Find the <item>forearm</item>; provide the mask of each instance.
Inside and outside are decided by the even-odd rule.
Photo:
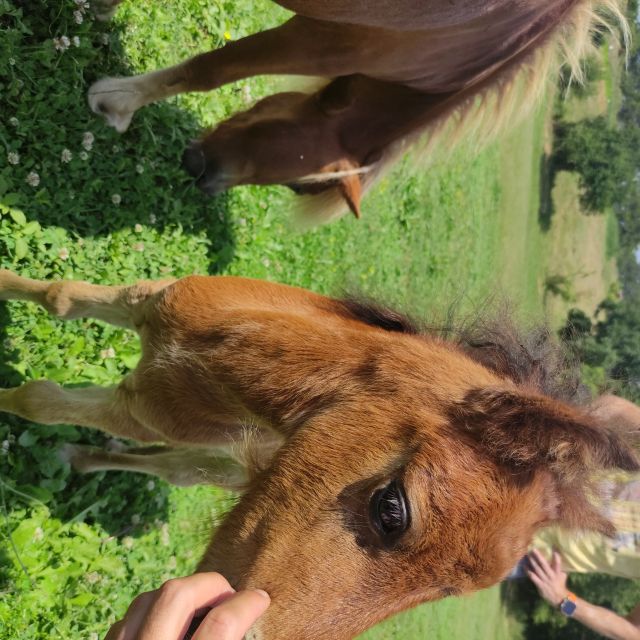
[[[614,640],[640,640],[640,629],[625,618],[605,608],[594,605],[578,597],[576,603],[577,606],[572,618],[605,637]]]

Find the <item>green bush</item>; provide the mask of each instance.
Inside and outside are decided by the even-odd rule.
[[[575,123],[559,123],[556,128],[556,144],[554,150],[554,163],[557,168],[577,172],[579,175],[583,205],[587,210],[597,212],[612,206],[619,201],[621,191],[626,183],[632,182],[635,176],[635,165],[636,137],[627,130],[618,130],[608,125],[606,118],[600,117]]]

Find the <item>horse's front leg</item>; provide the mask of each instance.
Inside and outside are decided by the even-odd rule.
[[[103,115],[109,124],[121,133],[127,129],[135,112],[147,104],[189,91],[208,91],[237,80],[257,75],[280,74],[327,76],[348,75],[360,69],[362,56],[360,28],[347,25],[338,25],[296,16],[279,27],[252,35],[207,53],[201,54],[175,66],[129,78],[104,78],[91,85],[88,95],[89,105],[94,112]]]

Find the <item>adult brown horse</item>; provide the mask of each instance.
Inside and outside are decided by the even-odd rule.
[[[168,448],[156,452],[155,466],[174,465],[165,475],[201,465],[212,482],[237,484],[240,465],[221,454],[221,447],[238,438],[246,421],[265,434],[265,465],[248,478],[246,492],[214,535],[199,569],[221,571],[236,588],[262,588],[270,594],[273,603],[250,637],[265,640],[338,640],[349,638],[390,615],[418,603],[487,587],[502,579],[526,550],[536,530],[550,523],[611,533],[613,526],[590,504],[588,476],[602,468],[638,470],[638,460],[624,437],[599,422],[602,406],[589,413],[573,403],[577,387],[543,333],[521,338],[507,324],[444,337],[436,332],[420,332],[407,318],[375,305],[328,298],[292,287],[232,277],[198,277],[114,287],[67,281],[47,283],[0,271],[0,299],[32,300],[65,319],[90,316],[139,331],[144,354],[136,370],[115,387],[62,388],[50,381],[32,381],[13,389],[0,390],[0,409],[39,423],[77,423],[143,442],[163,441],[183,450],[170,461]],[[72,449],[72,462],[86,469],[110,462],[108,456]],[[119,460],[116,453],[111,466],[120,468],[146,457],[140,452]]]
[[[253,35],[167,69],[131,78],[106,78],[95,83],[89,90],[89,104],[120,132],[126,130],[135,111],[146,104],[184,92],[210,90],[237,80],[259,74],[293,74],[331,77],[328,84],[313,94],[289,92],[266,97],[246,112],[234,116],[190,146],[184,156],[184,165],[206,192],[215,193],[240,184],[286,184],[299,193],[318,196],[310,201],[326,218],[346,204],[359,217],[361,193],[408,141],[425,132],[432,144],[449,121],[447,142],[461,138],[472,122],[486,134],[532,105],[549,76],[554,76],[563,61],[580,77],[579,61],[590,48],[590,31],[606,22],[603,11],[618,19],[626,35],[626,23],[620,10],[621,0],[362,0],[276,0],[298,14],[278,28]],[[102,11],[111,10],[122,0],[102,0]]]

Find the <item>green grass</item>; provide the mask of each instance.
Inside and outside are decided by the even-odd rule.
[[[299,234],[290,225],[291,195],[283,188],[241,188],[210,201],[199,193],[177,167],[184,145],[201,128],[242,107],[247,90],[256,98],[277,84],[265,77],[248,80],[211,94],[184,96],[137,113],[130,130],[121,137],[88,112],[85,95],[88,84],[101,75],[137,72],[171,64],[192,53],[223,44],[225,32],[235,38],[280,21],[286,14],[268,1],[176,0],[160,3],[125,2],[113,25],[96,25],[87,14],[81,26],[74,23],[72,0],[41,1],[25,16],[14,1],[0,0],[0,141],[6,150],[0,163],[0,266],[37,278],[80,278],[107,284],[193,273],[239,274],[294,284],[333,294],[350,288],[387,298],[415,312],[428,314],[461,300],[467,308],[500,286],[509,293],[523,292],[523,306],[531,313],[540,311],[534,230],[539,128],[524,126],[508,141],[476,155],[464,149],[425,171],[407,159],[364,201],[362,221],[349,218]],[[193,569],[213,523],[229,505],[230,497],[212,489],[176,489],[134,474],[114,473],[79,476],[58,460],[54,451],[65,441],[102,443],[102,436],[74,426],[42,427],[8,416],[0,416],[0,636],[13,639],[94,638],[121,616],[134,595]],[[139,350],[135,336],[92,320],[61,323],[30,304],[12,302],[0,308],[0,374],[5,387],[43,376],[65,384],[113,384],[135,364]],[[469,598],[451,599],[411,611],[366,634],[366,638],[507,638],[496,589]],[[51,39],[63,35],[80,37],[80,46],[57,52]],[[81,145],[86,131],[96,138],[88,151]],[[37,187],[25,182],[31,171],[40,175]],[[72,152],[70,163],[60,161],[64,148]],[[19,153],[19,164],[6,162],[9,153]]]

